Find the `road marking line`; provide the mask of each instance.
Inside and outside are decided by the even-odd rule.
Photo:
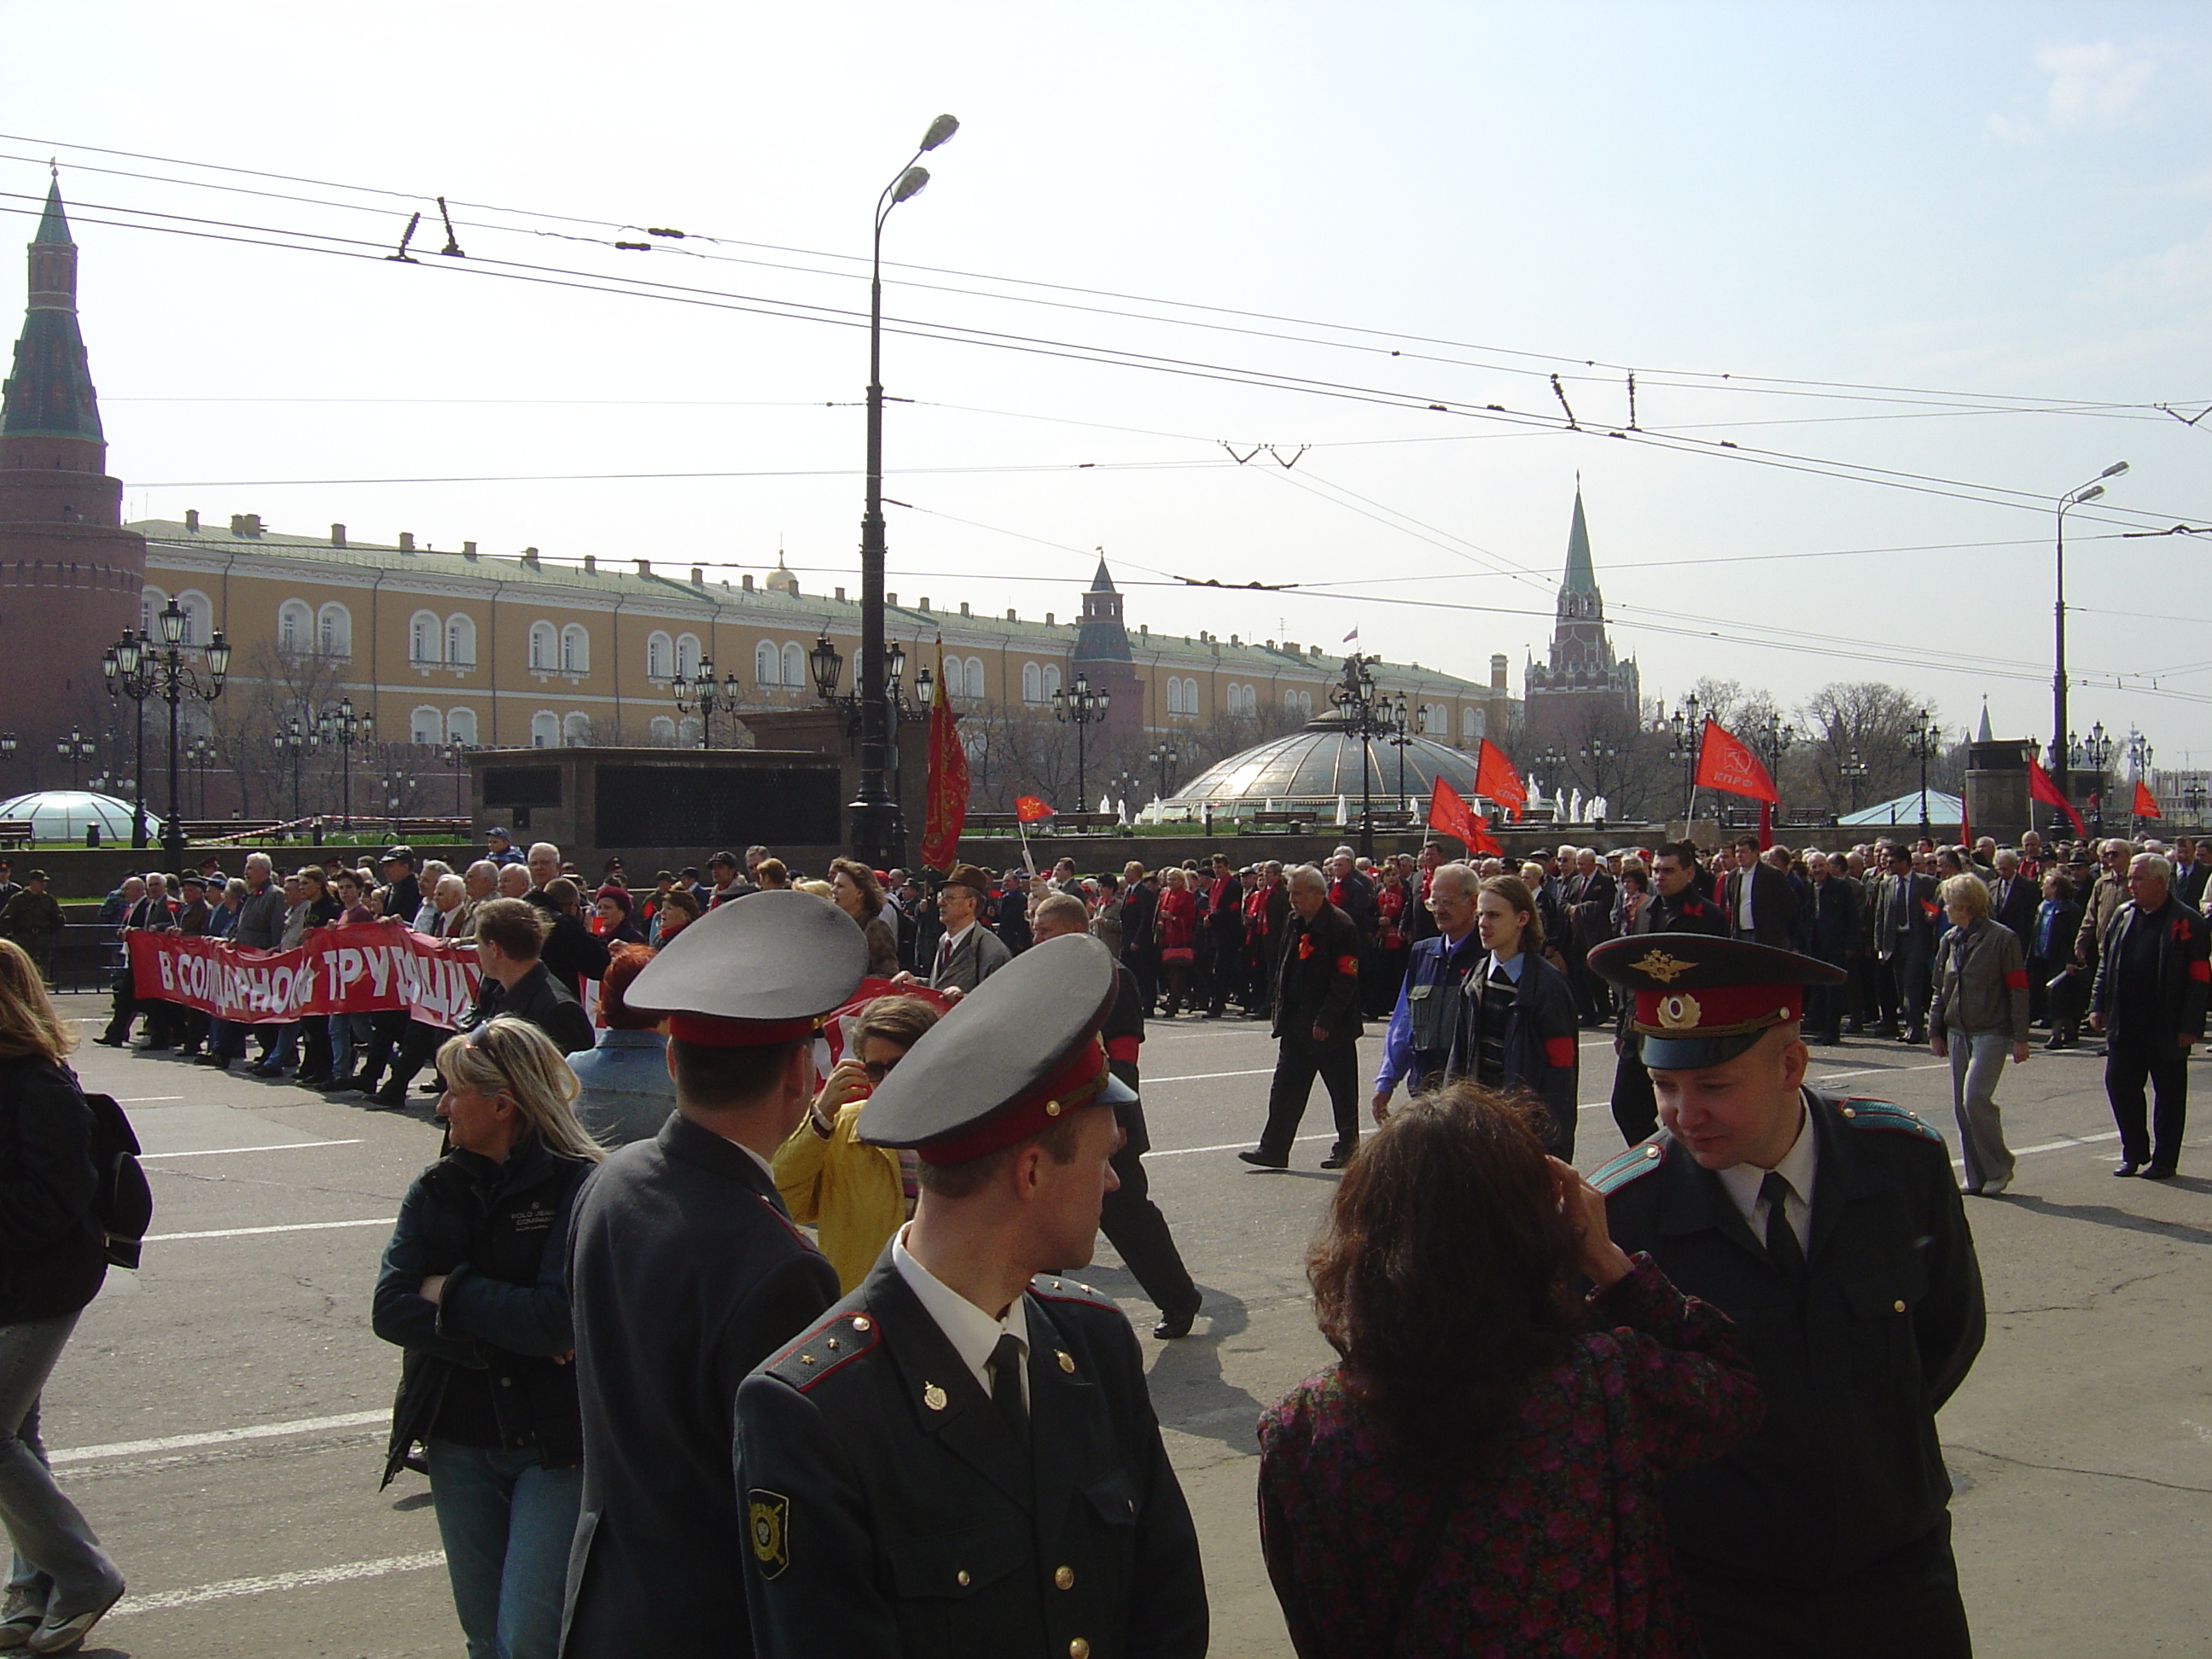
[[[2082,1137],[2063,1139],[2014,1150],[2015,1157],[2072,1148],[2120,1139],[2120,1133],[2117,1130]]]
[[[1152,1149],[1144,1155],[1148,1158],[1252,1149],[1249,1140],[1214,1146],[1169,1149]],[[1334,1139],[1334,1133],[1328,1133],[1297,1137],[1294,1144]]]
[[[167,1159],[307,1148],[363,1144],[360,1139],[349,1139],[179,1152],[140,1154],[140,1162]]]
[[[395,1218],[308,1223],[187,1232],[168,1235],[149,1236],[143,1242],[149,1243],[234,1237],[303,1231],[368,1227],[389,1227],[397,1224]]]
[[[118,1097],[118,1103],[122,1104],[179,1101],[185,1099],[184,1096],[167,1096],[163,1097]]]
[[[387,1409],[248,1425],[227,1430],[198,1432],[49,1451],[50,1461],[57,1465],[342,1429],[348,1429],[389,1423],[391,1413]]]
[[[1892,1074],[1946,1068],[1951,1062],[1947,1059],[1909,1066],[1892,1066],[1869,1067],[1827,1073],[1816,1077],[1810,1077],[1806,1080],[1815,1085],[1857,1077],[1881,1074]]]
[[[172,1609],[218,1601],[368,1578],[444,1565],[445,1558],[442,1551],[356,1562],[261,1577],[241,1578],[191,1588],[125,1598],[109,1612],[108,1619]]]
[[[1155,1085],[1231,1078],[1270,1075],[1274,1067],[1248,1070],[1144,1079],[1144,1082]]]

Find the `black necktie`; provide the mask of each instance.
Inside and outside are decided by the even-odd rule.
[[[1761,1181],[1760,1196],[1769,1206],[1765,1240],[1768,1255],[1794,1291],[1802,1288],[1806,1273],[1806,1261],[1799,1238],[1786,1213],[1786,1201],[1792,1189],[1787,1181],[1776,1171],[1769,1171]]]
[[[1029,1414],[1024,1400],[1020,1371],[1022,1350],[1021,1341],[1010,1332],[1000,1336],[988,1362],[992,1376],[992,1399],[1000,1414],[1018,1439],[1026,1442]]]

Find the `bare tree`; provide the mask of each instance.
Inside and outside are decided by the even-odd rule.
[[[1791,759],[1803,787],[1834,813],[1852,810],[1851,777],[1844,769],[1854,763],[1867,769],[1857,792],[1859,805],[1878,801],[1917,789],[1919,774],[1915,735],[1928,720],[1926,701],[1886,682],[1834,682],[1819,690],[1800,707],[1796,718],[1803,736]],[[1930,787],[1936,787],[1939,771],[1931,763]]]

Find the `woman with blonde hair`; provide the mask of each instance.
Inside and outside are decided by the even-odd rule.
[[[447,1088],[437,1109],[448,1127],[450,1151],[411,1185],[382,1263],[373,1304],[375,1333],[406,1350],[384,1476],[388,1485],[416,1441],[423,1443],[452,1588],[470,1659],[554,1659],[558,1646],[567,1562],[580,1505],[582,1444],[565,1273],[569,1220],[578,1188],[604,1152],[578,1124],[573,1108],[579,1085],[560,1050],[536,1025],[501,1015],[445,1042],[435,1059]]]
[[[808,1114],[776,1153],[772,1170],[780,1192],[794,1221],[816,1226],[821,1249],[838,1273],[841,1292],[848,1294],[862,1282],[891,1236],[915,1212],[919,1161],[914,1152],[863,1143],[855,1137],[858,1115],[874,1087],[937,1021],[940,1012],[920,996],[884,996],[866,1004],[852,1026],[844,1056],[825,1080]]]
[[[14,1548],[14,1566],[0,1622],[0,1647],[28,1647],[42,1654],[70,1651],[123,1594],[125,1582],[82,1514],[54,1482],[40,1432],[42,1391],[81,1315],[103,1283],[107,1260],[103,1226],[93,1209],[97,1183],[92,1150],[93,1116],[64,1059],[76,1040],[53,1007],[33,959],[13,940],[0,939],[0,1515]]]
[[[1994,1197],[2005,1190],[2013,1177],[2014,1159],[2005,1143],[1994,1095],[2008,1048],[2016,1065],[2028,1060],[2030,1024],[2028,978],[2024,948],[2013,930],[1990,919],[1989,888],[1978,875],[1961,873],[1945,878],[1937,890],[1949,925],[1936,945],[1933,969],[1934,988],[1929,1011],[1929,1048],[1937,1059],[1949,1058],[1964,1174],[1964,1192]]]

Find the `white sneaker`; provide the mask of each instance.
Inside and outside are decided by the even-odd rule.
[[[0,1613],[0,1650],[20,1649],[26,1646],[31,1636],[45,1620],[44,1602],[25,1590],[16,1589],[9,1591],[4,1611]]]
[[[1985,1181],[1981,1188],[1982,1196],[1995,1197],[2003,1193],[2011,1183],[2012,1176]]]

